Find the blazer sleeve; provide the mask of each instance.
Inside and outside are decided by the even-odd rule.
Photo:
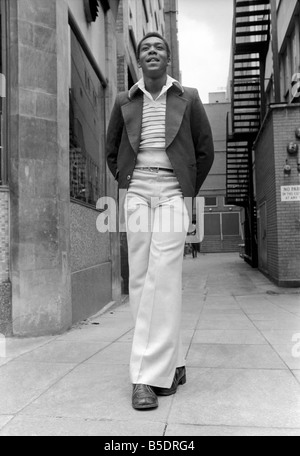
[[[212,131],[208,118],[198,92],[196,89],[192,109],[191,122],[191,126],[195,150],[197,169],[196,194],[195,196],[197,196],[212,167],[214,160],[214,145]]]
[[[106,157],[108,166],[115,179],[118,180],[119,172],[117,163],[118,159],[119,149],[121,142],[124,124],[120,102],[119,96],[117,97],[111,116],[107,132],[106,143]]]

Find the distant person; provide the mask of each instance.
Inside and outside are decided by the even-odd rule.
[[[192,242],[191,245],[191,247],[193,259],[197,258],[199,246],[199,244],[197,243]],[[197,232],[197,230],[196,221],[193,221],[192,230],[191,236],[196,236]]]
[[[158,33],[150,33],[145,36],[138,47],[138,62],[143,74],[142,79],[128,92],[119,94],[112,113],[107,136],[107,159],[109,168],[119,184],[119,188],[128,190],[125,205],[127,225],[130,277],[130,301],[135,323],[130,369],[133,386],[132,405],[137,411],[158,408],[158,396],[168,396],[176,393],[178,387],[186,382],[185,358],[180,335],[182,300],[182,277],[183,255],[190,217],[183,197],[196,197],[211,168],[214,158],[214,152],[211,128],[206,114],[196,89],[182,87],[180,83],[168,76],[167,71],[171,59],[169,43]],[[137,216],[144,222],[149,221],[148,229],[137,232],[129,228],[133,216]],[[174,225],[169,230],[170,214]],[[173,229],[180,226],[181,230]]]

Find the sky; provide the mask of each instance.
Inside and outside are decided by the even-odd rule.
[[[203,103],[208,103],[208,96],[209,92],[218,92],[226,89],[229,72],[232,31],[233,9],[233,0],[178,0],[179,16],[179,30],[180,62],[183,85],[198,88]]]

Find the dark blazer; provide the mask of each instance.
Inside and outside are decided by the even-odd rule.
[[[196,197],[212,166],[214,159],[214,148],[211,128],[205,111],[197,90],[190,88],[183,88],[175,82],[168,92],[167,97],[166,128],[166,152],[172,164],[182,190],[184,197]],[[143,106],[143,92],[135,85],[131,91],[119,94],[112,112],[107,134],[107,146],[106,150],[108,166],[118,182],[120,189],[128,189],[136,165],[141,137]]]

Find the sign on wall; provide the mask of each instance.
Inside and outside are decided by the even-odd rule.
[[[299,185],[297,186],[282,186],[281,189],[281,201],[284,202],[291,202],[300,201],[300,187]]]

